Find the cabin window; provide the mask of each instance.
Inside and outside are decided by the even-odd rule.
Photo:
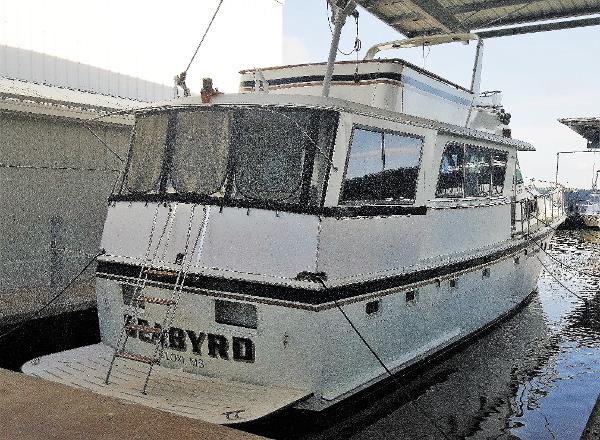
[[[449,143],[445,148],[442,157],[436,193],[436,197],[445,198],[480,197],[501,196],[503,192],[508,154],[507,152],[479,147],[454,143]]]
[[[233,197],[237,199],[255,199],[279,201],[290,201],[299,202],[302,185],[303,166],[306,158],[306,140],[301,135],[299,128],[306,131],[310,124],[310,113],[304,112],[296,114],[294,118],[279,117],[268,112],[247,112],[244,118],[239,120],[236,136],[237,149],[235,171],[233,176],[234,182],[234,190]]]
[[[249,204],[263,205],[272,203],[307,206],[322,206],[337,125],[338,113],[330,111],[304,108],[287,108],[252,106],[212,106],[160,111],[137,115],[126,174],[120,194],[182,194],[199,197],[203,201],[207,197],[222,199],[214,202],[226,205],[228,200],[242,200]]]
[[[490,171],[491,151],[486,149],[466,146],[465,163],[465,197],[485,197],[490,195],[490,188],[491,182]]]
[[[167,129],[169,118],[168,114],[154,114],[152,115],[144,115],[137,118],[128,160],[128,172],[124,181],[124,188],[129,193],[141,193],[145,194],[158,192],[162,169],[165,156],[166,146]]]
[[[442,158],[436,195],[437,197],[452,198],[460,198],[464,196],[463,177],[464,151],[462,145],[454,144],[448,144],[445,149]]]
[[[492,185],[491,189],[492,193],[492,196],[501,196],[503,193],[505,178],[508,156],[508,152],[496,151],[492,151]]]
[[[167,187],[167,192],[184,193],[199,193],[211,195],[222,189],[226,173],[229,153],[229,141],[231,126],[231,115],[226,112],[201,112],[188,111],[176,113],[176,124],[168,176],[170,180]]]
[[[140,286],[136,286],[127,284],[122,284],[121,287],[122,291],[123,303],[127,306],[133,305],[140,308],[145,308],[144,301],[140,299],[134,302],[134,297],[136,297],[136,293]]]
[[[242,327],[247,328],[256,329],[258,321],[257,314],[257,310],[255,306],[251,304],[220,300],[215,300],[215,321],[218,323]]]
[[[354,128],[353,132],[345,178],[343,184],[341,198],[341,203],[349,204],[372,203],[410,203],[414,202],[417,184],[419,167],[423,142],[421,138],[396,133],[379,131],[371,129]]]

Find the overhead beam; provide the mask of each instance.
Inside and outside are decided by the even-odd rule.
[[[595,17],[591,18],[571,20],[541,24],[514,27],[482,31],[475,31],[476,34],[482,38],[492,38],[525,34],[532,33],[576,28],[583,27],[596,26],[600,25],[600,17]]]
[[[433,35],[446,33],[444,30],[436,27],[434,28],[424,28],[417,31],[409,31],[398,29],[397,30],[405,35],[409,38],[420,37],[420,36],[429,35]]]
[[[510,6],[521,5],[527,3],[536,3],[536,1],[532,2],[527,0],[489,0],[485,1],[480,1],[472,3],[451,7],[449,9],[452,14],[461,14],[474,12],[480,10],[487,10],[505,7]]]
[[[451,13],[436,0],[406,0],[406,4],[412,4],[423,16],[435,21],[438,26],[446,32],[451,33],[462,32],[466,32],[468,31],[455,16]]]
[[[386,22],[387,22],[393,25],[405,22],[412,22],[420,20],[424,18],[422,15],[417,12],[412,12],[390,16],[386,17]]]
[[[529,13],[525,15],[516,13],[507,15],[491,21],[479,19],[471,21],[469,20],[465,25],[472,29],[480,27],[494,27],[519,24],[532,23],[547,20],[551,20],[572,17],[590,15],[600,13],[600,6],[588,7],[587,6],[557,11],[548,11],[541,13]]]

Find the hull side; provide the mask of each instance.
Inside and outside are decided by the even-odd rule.
[[[299,407],[319,410],[328,407],[373,384],[386,378],[385,372],[345,319],[338,306],[342,309],[390,370],[399,372],[466,339],[509,313],[521,304],[535,288],[540,269],[541,248],[532,242],[525,242],[494,260],[452,272],[443,272],[426,280],[397,287],[343,298],[333,301],[322,291],[323,302],[317,304],[299,301],[293,302],[198,288],[184,292],[169,337],[161,365],[205,376],[269,386],[283,386],[306,390],[312,397],[300,403]],[[102,339],[106,345],[114,345],[122,322],[113,318],[126,314],[122,293],[122,284],[133,281],[121,278],[100,276],[97,283]],[[215,319],[215,304],[219,301],[242,302],[256,306],[258,321],[255,329],[217,323]],[[236,360],[233,351],[234,337],[252,341],[254,355],[252,360]],[[138,312],[138,317],[151,325],[160,323],[160,310],[148,305]],[[131,349],[143,353],[153,347],[146,335],[134,334],[131,340]],[[207,340],[212,337],[226,340],[226,354],[211,352]],[[169,287],[156,283],[147,288],[153,296],[166,297],[170,294]],[[538,244],[549,242],[553,230],[547,229],[534,238]],[[193,337],[206,334],[201,346],[194,346]],[[376,312],[366,313],[373,303],[378,303]]]

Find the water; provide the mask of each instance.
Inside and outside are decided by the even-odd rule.
[[[360,399],[354,399],[343,406],[322,414],[294,411],[288,411],[273,419],[247,427],[249,431],[276,438],[376,440],[381,439],[438,439],[442,438],[495,439],[579,439],[600,392],[600,295],[599,280],[593,273],[600,275],[600,231],[557,231],[551,249],[545,263],[549,271],[544,270],[538,284],[538,293],[524,309],[463,349],[415,376],[400,378],[403,387],[390,383]],[[562,287],[561,283],[580,296],[589,299],[589,306]]]
[[[67,313],[59,316],[32,320],[19,325],[11,325],[0,328],[0,368],[16,371],[20,371],[20,367],[29,360],[41,356],[82,346],[98,343],[100,339],[100,335],[96,307],[86,310]]]

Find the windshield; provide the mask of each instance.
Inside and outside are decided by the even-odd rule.
[[[149,113],[137,116],[127,170],[120,194],[190,194],[237,200],[243,200],[310,205],[316,206],[321,204],[330,161],[338,113],[324,110],[267,107],[221,107],[217,106]]]

